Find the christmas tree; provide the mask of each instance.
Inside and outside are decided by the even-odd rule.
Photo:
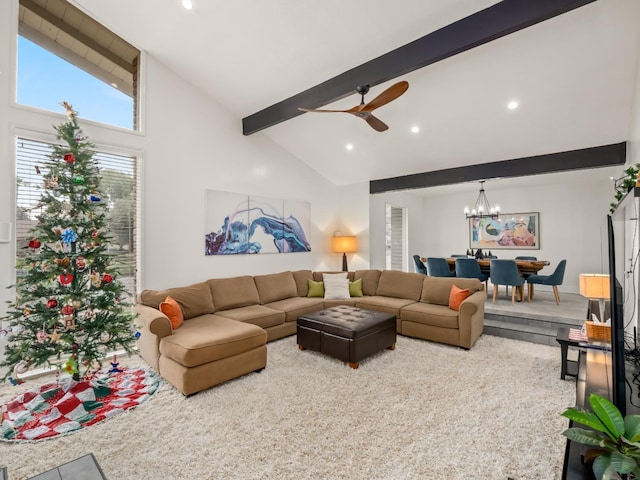
[[[77,114],[69,104],[63,102],[68,120],[55,128],[60,145],[55,145],[46,165],[35,168],[43,177],[42,195],[37,206],[41,212],[37,225],[33,228],[24,265],[19,265],[26,273],[17,279],[15,301],[11,302],[4,320],[8,320],[10,325],[4,360],[0,365],[11,368],[5,377],[22,373],[32,366],[53,366],[72,375],[75,381],[88,376],[99,369],[107,353],[120,349],[133,352],[136,336],[133,332],[134,315],[129,304],[124,299],[125,289],[119,278],[108,251],[109,233],[106,223],[107,205],[101,201],[99,170],[93,156],[93,144],[88,142],[77,122]]]

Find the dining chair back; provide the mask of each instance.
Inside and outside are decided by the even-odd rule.
[[[481,271],[480,267],[476,259],[470,258],[456,258],[455,263],[455,269],[456,277],[463,278],[476,278],[485,283],[485,291],[488,291],[488,280],[489,276]]]
[[[540,275],[536,274],[528,276],[527,280],[528,286],[528,299],[530,302],[533,295],[533,285],[536,284],[552,286],[557,304],[560,305],[560,299],[557,286],[562,284],[566,266],[566,259],[562,259],[559,263],[554,271],[551,275]]]
[[[512,304],[515,304],[515,294],[517,289],[521,301],[523,298],[523,286],[525,281],[523,277],[521,276],[517,266],[515,260],[501,259],[492,259],[490,266],[490,278],[493,285],[493,303],[495,303],[498,291],[499,285],[512,286]]]
[[[454,258],[468,258],[468,255],[464,254],[453,254],[449,257]]]
[[[427,275],[435,277],[455,277],[455,271],[451,271],[446,259],[441,257],[428,257],[426,262],[427,268]]]
[[[418,255],[413,255],[414,264],[414,268],[416,273],[420,273],[426,275],[427,275],[427,269],[425,265],[422,261],[420,256]]]
[[[537,257],[535,256],[516,256],[515,259],[516,260],[533,261],[537,261]],[[522,276],[526,279],[530,276],[534,274],[533,272],[522,272]]]

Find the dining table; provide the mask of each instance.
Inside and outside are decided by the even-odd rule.
[[[535,274],[546,266],[550,265],[550,262],[545,260],[514,260],[518,269],[521,274],[526,273]],[[490,265],[491,259],[476,259],[482,272],[489,274],[490,270]],[[453,272],[455,269],[455,258],[447,258],[447,263]]]

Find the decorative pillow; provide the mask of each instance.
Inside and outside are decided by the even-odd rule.
[[[308,279],[307,284],[308,282],[308,292],[307,297],[318,297],[323,298],[325,293],[324,282],[318,282]]]
[[[449,308],[456,311],[459,311],[461,303],[470,295],[470,289],[461,289],[455,285],[452,285],[450,292],[449,299]]]
[[[164,302],[161,302],[159,306],[160,311],[168,317],[174,330],[180,327],[184,320],[184,317],[181,309],[178,303],[171,296],[167,296]]]
[[[362,297],[363,295],[362,284],[362,280],[361,278],[357,280],[352,282],[349,282],[349,292],[351,297]]]
[[[349,286],[349,280],[346,278],[332,278],[324,281],[324,287],[325,291],[324,296],[325,299],[350,299]]]
[[[343,273],[338,273],[332,274],[324,273],[322,274],[323,278],[324,282],[325,281],[333,279],[347,279],[348,272],[341,272]]]

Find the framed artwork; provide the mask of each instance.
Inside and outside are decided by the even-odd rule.
[[[527,213],[502,213],[498,219],[487,218],[469,219],[469,233],[470,239],[469,243],[471,248],[480,248],[489,250],[510,249],[520,249],[524,250],[540,248],[539,229],[539,212],[529,212]]]
[[[205,255],[220,255],[303,252],[312,251],[307,237],[310,230],[310,202],[296,201],[211,190],[206,190]]]

